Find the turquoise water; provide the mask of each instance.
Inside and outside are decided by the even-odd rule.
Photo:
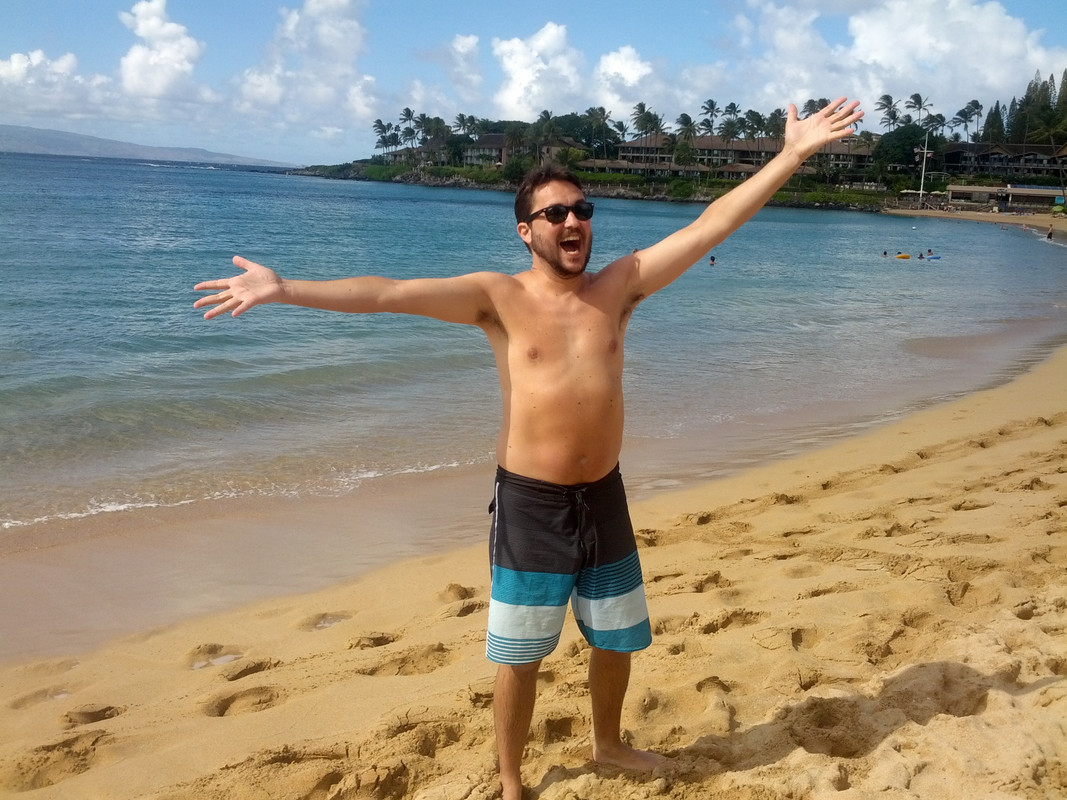
[[[416,318],[349,316],[282,307],[260,308],[237,320],[204,321],[192,307],[194,282],[232,273],[229,257],[238,252],[293,277],[326,278],[367,272],[392,276],[447,275],[482,269],[516,272],[528,267],[528,254],[515,234],[510,194],[326,180],[269,173],[117,161],[0,154],[0,536],[34,522],[244,495],[324,495],[362,491],[384,475],[448,470],[492,461],[499,397],[491,353],[480,331]],[[637,309],[627,340],[627,475],[634,492],[678,484],[795,451],[937,401],[1003,380],[1067,338],[1067,249],[1017,227],[844,212],[766,209],[715,252],[716,266],[703,264]],[[670,233],[700,213],[696,206],[596,198],[592,268]],[[937,261],[883,259],[882,251],[919,253],[929,248],[943,257]]]

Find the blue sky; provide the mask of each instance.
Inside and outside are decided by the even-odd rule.
[[[918,91],[949,119],[972,98],[990,109],[995,101],[1010,102],[1036,73],[1059,80],[1067,66],[1067,17],[1046,0],[703,0],[674,0],[668,4],[619,0],[611,3],[389,2],[374,0],[57,0],[0,0],[0,123],[55,129],[153,145],[194,147],[297,164],[338,163],[375,154],[373,120],[395,121],[404,107],[452,122],[458,114],[533,121],[544,109],[558,115],[603,105],[615,120],[629,121],[634,104],[643,102],[670,123],[683,111],[698,119],[704,100],[767,112],[792,102],[843,95],[860,99],[869,112],[866,129],[881,130],[873,105],[883,93],[903,99]]]

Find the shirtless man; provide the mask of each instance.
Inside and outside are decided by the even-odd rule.
[[[195,290],[215,292],[196,301],[207,320],[227,312],[236,317],[257,305],[275,302],[350,313],[390,312],[419,315],[482,328],[495,354],[503,401],[503,418],[497,441],[498,467],[490,548],[492,583],[486,655],[498,665],[494,706],[500,778],[504,800],[521,798],[521,759],[532,718],[538,666],[557,644],[568,601],[590,646],[589,682],[593,715],[593,760],[634,770],[651,770],[663,757],[629,747],[620,738],[621,711],[629,677],[631,653],[649,646],[651,636],[635,543],[618,468],[623,436],[623,338],[631,315],[640,302],[676,279],[751,217],[807,159],[827,143],[853,134],[852,124],[862,117],[857,103],[840,98],[802,121],[790,104],[782,152],[749,179],[707,207],[694,222],[648,248],[628,253],[594,274],[585,270],[592,249],[591,207],[573,174],[547,166],[529,174],[516,195],[517,232],[532,254],[531,269],[518,275],[478,272],[448,278],[401,280],[364,276],[328,281],[283,280],[268,268],[235,256],[241,275],[197,284]]]

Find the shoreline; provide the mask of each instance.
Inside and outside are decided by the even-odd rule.
[[[274,598],[323,590],[347,583],[377,569],[415,557],[484,542],[489,522],[486,512],[494,467],[490,459],[447,470],[385,476],[347,494],[245,496],[139,508],[70,519],[57,519],[7,531],[0,555],[0,605],[11,612],[0,618],[0,667],[28,660],[89,652],[117,638]],[[647,500],[694,487],[709,487],[721,480],[834,446],[922,411],[1010,381],[1030,371],[1067,340],[1062,332],[1050,338],[1045,319],[1025,325],[1027,344],[1022,350],[1014,343],[1010,368],[977,371],[986,378],[967,386],[946,384],[938,394],[891,402],[886,408],[856,402],[827,409],[807,408],[774,420],[742,419],[716,426],[712,438],[662,439],[627,438],[621,459],[631,506],[638,508]],[[946,340],[916,341],[913,346],[932,358],[975,365],[1019,335],[1019,330],[1005,341],[1002,331]]]
[[[623,720],[636,745],[666,752],[672,763],[652,776],[627,775],[589,763],[585,647],[569,621],[559,648],[544,666],[524,777],[543,800],[631,798],[882,796],[891,798],[1054,797],[1067,788],[1067,744],[1061,734],[1067,706],[1067,452],[1067,345],[1010,382],[938,405],[817,450],[684,490],[661,493],[633,505],[655,638],[651,648],[636,658]],[[0,667],[0,793],[34,791],[34,798],[89,796],[246,800],[265,795],[487,800],[493,796],[492,669],[483,654],[489,576],[481,543],[391,564],[326,590],[269,599],[114,640],[93,651]]]
[[[1050,224],[1056,232],[1067,235],[1067,215],[1037,212],[1024,214],[1001,213],[970,211],[951,211],[927,209],[884,209],[882,213],[897,216],[920,217],[931,217],[954,220],[962,220],[998,224],[1030,227],[1043,234],[1047,231]]]

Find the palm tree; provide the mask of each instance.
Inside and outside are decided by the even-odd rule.
[[[456,114],[452,127],[457,134],[470,135],[476,129],[478,122],[477,116],[472,115],[467,115],[463,113]]]
[[[621,120],[618,120],[611,124],[614,129],[618,134],[621,140],[625,142],[628,139],[629,127],[625,121]]]
[[[543,110],[534,124],[531,128],[531,132],[538,156],[538,162],[541,163],[544,157],[544,147],[550,145],[558,136],[558,127],[555,121],[555,118],[549,110]]]
[[[717,132],[719,137],[727,143],[727,149],[732,149],[730,146],[734,140],[740,138],[743,134],[743,127],[741,123],[736,116],[727,116],[720,124]],[[727,163],[733,163],[733,157],[730,156]]]
[[[677,134],[681,141],[690,142],[697,134],[697,124],[688,113],[683,113],[678,116],[675,123],[678,128]]]
[[[764,127],[766,135],[775,139],[780,148],[784,137],[785,127],[788,116],[787,111],[783,108],[776,108],[767,116]]]
[[[755,110],[747,110],[744,116],[745,126],[746,133],[753,139],[762,135],[766,132],[767,124],[767,119],[763,114]]]
[[[952,121],[953,127],[963,126],[964,130],[964,141],[969,140],[969,125],[974,115],[974,111],[971,107],[967,106],[958,111]]]
[[[378,138],[375,145],[376,149],[380,148],[386,151],[397,138],[394,133],[394,126],[392,122],[384,122],[379,118],[372,123],[372,129]]]
[[[882,117],[880,121],[883,126],[889,128],[891,131],[901,124],[901,116],[899,110],[894,107],[890,107]]]
[[[523,125],[517,123],[513,123],[508,125],[504,132],[504,145],[506,154],[505,161],[509,161],[515,150],[522,148],[525,144],[525,138],[526,130]]]
[[[715,122],[717,117],[722,113],[722,109],[718,105],[714,99],[708,99],[703,104],[701,108],[701,115],[704,117],[700,124],[700,131],[710,135],[714,133]]]
[[[594,159],[596,152],[596,142],[598,132],[603,148],[603,152],[605,160],[607,159],[607,139],[606,130],[612,113],[608,111],[602,106],[599,107],[591,107],[587,109],[584,116],[590,126],[592,134],[591,133],[590,141],[593,146]]]
[[[976,128],[976,134],[980,137],[981,121],[983,110],[983,106],[977,99],[973,99],[965,106],[971,110],[973,118],[977,119]]]
[[[633,125],[635,130],[639,133],[643,130],[643,119],[647,113],[648,109],[645,103],[642,100],[635,105],[629,119]]]
[[[883,94],[875,104],[875,110],[883,112],[883,116],[881,120],[883,127],[887,127],[891,130],[898,124],[899,116],[898,101],[888,94]]]
[[[416,131],[419,137],[419,144],[424,145],[427,143],[430,137],[429,130],[431,126],[431,119],[426,113],[420,113],[415,118],[413,124]]]
[[[924,111],[928,111],[932,106],[929,102],[928,98],[923,98],[918,92],[911,95],[905,103],[905,108],[917,112],[919,117],[918,124],[922,126],[922,116]]]
[[[417,131],[415,129],[412,125],[408,125],[400,131],[400,137],[402,142],[408,147],[412,149],[418,137]]]
[[[943,114],[928,114],[925,121],[920,124],[923,129],[931,133],[938,132],[942,133],[947,123]]]

